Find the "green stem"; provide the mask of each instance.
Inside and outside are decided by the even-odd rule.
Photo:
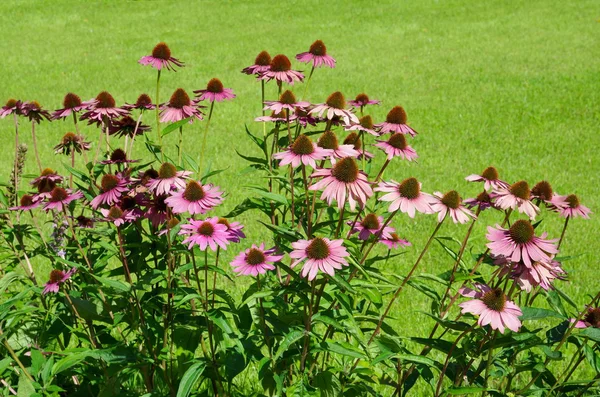
[[[204,133],[203,141],[201,150],[200,171],[202,172],[205,157],[205,153],[207,138],[209,127],[213,112],[214,104],[214,102],[211,102],[211,104],[205,130]]]
[[[35,121],[32,121],[32,139],[34,148],[34,152],[36,157],[36,159],[40,173],[42,172],[42,167],[41,162],[38,151],[36,138],[35,129]]]

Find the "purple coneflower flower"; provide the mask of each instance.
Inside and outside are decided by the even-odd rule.
[[[359,93],[354,100],[349,100],[347,103],[356,108],[362,108],[368,105],[379,105],[381,101],[375,100],[370,100],[370,99],[367,94],[363,93]]]
[[[310,112],[312,114],[317,114],[320,118],[325,112],[327,120],[330,120],[337,116],[344,121],[345,125],[358,124],[359,120],[356,115],[346,108],[346,102],[342,93],[338,91],[331,94],[324,103],[316,105]]]
[[[312,62],[313,67],[327,66],[334,69],[336,60],[327,54],[326,47],[322,40],[316,40],[310,47],[308,52],[304,52],[296,55],[297,60],[304,63],[308,63]]]
[[[277,153],[273,155],[274,158],[281,160],[279,166],[284,166],[290,164],[295,168],[301,165],[299,164],[309,165],[316,169],[316,160],[322,160],[331,155],[331,151],[323,149],[318,146],[314,143],[305,134],[300,134],[286,151]]]
[[[71,155],[72,152],[82,153],[84,151],[89,151],[91,148],[91,143],[84,141],[84,137],[71,132],[67,132],[62,138],[59,144],[54,147],[55,154]]]
[[[127,104],[123,106],[123,109],[131,110],[136,109],[143,111],[148,110],[154,110],[156,107],[156,105],[152,103],[150,96],[144,93],[139,96],[136,101],[135,104]]]
[[[198,245],[203,252],[208,246],[213,251],[217,251],[217,246],[225,250],[226,250],[229,243],[227,230],[226,226],[218,223],[218,217],[212,217],[205,220],[197,220],[189,219],[189,224],[183,224],[179,233],[181,235],[189,235],[182,243],[184,244],[188,244],[188,249],[192,249],[193,245]]]
[[[18,206],[9,208],[9,210],[15,211],[18,210],[24,211],[33,209],[41,205],[41,201],[36,199],[32,196],[28,194],[24,194],[20,199],[20,205]]]
[[[552,205],[551,201],[555,196],[552,187],[549,182],[545,181],[539,181],[531,190],[531,197],[537,200],[538,206],[542,201],[548,205]]]
[[[347,198],[351,209],[354,211],[357,201],[362,209],[369,197],[373,196],[373,191],[367,179],[367,175],[359,170],[355,160],[349,156],[338,161],[332,168],[318,169],[312,174],[311,178],[320,177],[324,178],[309,187],[309,190],[324,190],[320,198],[327,201],[329,205],[336,200],[340,209],[344,207]]]
[[[172,209],[173,213],[183,213],[187,212],[191,214],[203,214],[211,210],[223,201],[222,194],[218,187],[208,184],[204,185],[194,180],[188,181],[187,186],[183,189],[173,193],[165,201]]]
[[[458,192],[452,190],[444,194],[435,191],[433,195],[437,200],[431,203],[431,207],[433,211],[438,213],[438,222],[442,222],[448,213],[454,222],[463,224],[467,222],[471,219],[475,219],[477,217],[473,213],[462,204],[462,200]]]
[[[387,226],[382,229],[382,227],[385,223],[383,217],[377,215],[372,212],[364,217],[360,222],[356,223],[352,221],[348,221],[349,225],[355,224],[349,235],[359,232],[358,238],[361,240],[367,240],[371,235],[375,235],[379,239],[391,239],[394,228]]]
[[[274,247],[265,251],[265,246],[262,242],[260,246],[252,245],[252,247],[241,252],[230,264],[233,268],[233,271],[242,275],[249,275],[256,276],[259,274],[263,274],[268,270],[275,270],[273,263],[278,262],[283,258],[283,255],[275,255],[276,251]]]
[[[35,121],[39,124],[43,119],[51,120],[51,116],[49,112],[43,109],[40,104],[36,101],[31,101],[29,102],[25,102],[22,106],[22,114],[26,117],[31,121]]]
[[[9,99],[6,103],[1,109],[0,107],[0,118],[4,118],[9,115],[13,114],[21,115],[22,113],[22,108],[23,104],[22,101],[13,99]]]
[[[242,74],[243,73],[250,75],[259,75],[270,70],[271,58],[270,54],[266,51],[261,51],[255,59],[254,64],[247,67],[242,70]]]
[[[560,263],[554,260],[547,262],[538,261],[531,264],[531,266],[527,266],[521,263],[516,264],[512,270],[512,276],[519,287],[527,292],[531,292],[532,288],[538,285],[545,290],[549,290],[554,279],[563,277],[566,273],[562,268]]]
[[[80,228],[93,228],[94,226],[95,219],[94,218],[90,218],[83,215],[78,215],[80,216],[75,217],[76,222],[77,222],[76,226]]]
[[[100,211],[107,221],[112,222],[117,227],[122,225],[126,222],[132,222],[137,218],[128,211],[125,211],[117,206],[112,206],[110,209],[101,208]]]
[[[492,254],[498,256],[504,256],[512,262],[516,262],[523,261],[524,265],[531,266],[532,262],[541,261],[550,262],[551,256],[559,252],[555,245],[556,239],[547,241],[545,232],[539,237],[535,236],[535,231],[529,220],[517,220],[509,229],[505,229],[498,226],[496,228],[488,227],[488,233],[485,237],[491,242],[487,246]]]
[[[507,300],[506,296],[500,287],[493,289],[486,285],[477,283],[475,289],[461,288],[459,291],[461,295],[475,299],[458,304],[462,309],[462,313],[470,313],[479,316],[478,323],[481,326],[490,325],[492,329],[499,330],[503,335],[506,327],[516,333],[520,329],[521,325],[519,318],[522,314],[521,310],[514,302]]]
[[[375,136],[379,136],[378,132],[374,130],[374,126],[372,118],[370,115],[365,115],[359,119],[359,122],[360,123],[348,126],[345,126],[345,130],[350,131],[363,131]]]
[[[70,190],[58,187],[54,187],[50,193],[48,200],[43,209],[46,211],[52,210],[63,211],[69,203],[75,200],[83,197],[82,192],[71,193]]]
[[[285,119],[286,112],[283,112],[284,108],[287,112],[287,114],[294,114],[298,108],[304,110],[310,106],[310,102],[300,101],[298,102],[294,94],[291,91],[287,90],[280,95],[279,101],[265,101],[264,104],[266,105],[263,110],[271,110],[276,113],[283,113]]]
[[[412,245],[408,240],[402,239],[395,233],[391,233],[390,237],[380,239],[379,242],[385,244],[388,248],[389,249],[394,249],[400,247],[400,246],[407,247]]]
[[[101,180],[101,193],[92,200],[90,204],[93,209],[97,209],[101,205],[107,205],[111,206],[118,202],[123,193],[129,190],[127,187],[128,182],[126,178],[123,178],[118,175],[110,174],[104,174]]]
[[[333,131],[325,131],[319,138],[317,144],[320,148],[331,151],[331,159],[340,159],[346,157],[351,157],[356,158],[361,154],[356,150],[355,150],[353,145],[339,145],[336,135]]]
[[[287,117],[285,113],[286,112],[281,112],[277,113],[273,111],[270,116],[262,116],[255,118],[255,121],[260,122],[287,122]],[[295,120],[296,120],[296,116],[294,115],[289,115],[289,121],[291,122]]]
[[[247,237],[242,230],[245,226],[237,222],[230,222],[225,218],[220,217],[218,221],[219,224],[226,226],[226,229],[228,236],[227,238],[229,242],[239,243],[241,239]]]
[[[315,278],[319,270],[326,273],[334,277],[335,269],[340,270],[344,266],[348,266],[347,260],[343,259],[349,255],[346,249],[342,244],[343,239],[333,240],[326,238],[317,237],[310,240],[299,240],[291,244],[294,249],[290,254],[291,258],[295,259],[291,266],[292,268],[304,261],[306,261],[302,269],[301,275],[311,281]]]
[[[482,211],[489,208],[493,206],[492,200],[488,192],[484,190],[484,191],[480,193],[477,197],[464,200],[464,204],[471,209],[479,206],[479,210]]]
[[[123,149],[117,148],[111,153],[110,158],[101,162],[101,164],[126,164],[138,162],[141,160],[133,160],[127,159],[127,155]]]
[[[387,193],[378,200],[391,203],[388,208],[388,212],[393,212],[399,210],[409,215],[413,219],[416,211],[426,214],[434,213],[430,205],[439,201],[432,196],[421,191],[421,184],[416,178],[410,177],[399,183],[393,180],[389,182],[381,181],[374,190]]]
[[[109,128],[109,135],[116,135],[120,137],[128,136],[130,138],[134,136],[140,135],[151,130],[151,127],[148,125],[142,124],[141,121],[139,123],[130,116],[125,116],[120,119],[112,121],[108,128]]]
[[[575,327],[578,328],[586,328],[591,327],[596,328],[600,328],[600,308],[595,308],[589,307],[586,314],[583,316],[582,320],[576,322]],[[575,318],[570,321],[575,322]]]
[[[585,219],[589,219],[589,215],[591,211],[588,207],[581,205],[578,196],[573,194],[566,196],[556,196],[552,199],[552,203],[557,211],[562,217],[567,218],[577,217],[581,216]]]
[[[63,108],[58,110],[54,111],[52,115],[52,119],[64,119],[70,116],[71,114],[76,113],[82,110],[87,110],[89,106],[94,104],[96,101],[95,99],[87,102],[82,102],[80,97],[73,93],[67,93],[63,100]]]
[[[505,189],[509,188],[509,184],[499,179],[499,175],[497,169],[491,166],[485,169],[480,175],[474,174],[467,176],[465,179],[470,182],[484,182],[484,189],[488,190],[491,188],[495,190],[501,189]]]
[[[192,102],[184,89],[178,88],[172,95],[169,102],[161,105],[160,116],[161,114],[160,122],[176,122],[192,116],[191,123],[194,117],[199,120],[203,120],[203,116],[194,102]]]
[[[496,189],[492,194],[496,206],[504,210],[510,209],[518,209],[519,212],[528,215],[530,219],[534,219],[539,212],[539,208],[531,201],[531,192],[526,181],[519,181],[507,188]]]
[[[364,157],[367,159],[375,158],[373,154],[363,149],[360,135],[354,132],[352,132],[344,139],[343,144],[346,145],[352,145],[354,149],[358,152],[358,159],[360,160]]]
[[[158,177],[154,179],[150,179],[147,186],[149,190],[158,195],[163,194],[169,194],[172,190],[181,189],[185,189],[185,179],[188,179],[192,172],[186,171],[177,171],[177,168],[172,164],[165,162],[161,166],[158,172]]]
[[[30,184],[37,188],[41,185],[45,185],[51,183],[55,184],[53,186],[58,183],[62,183],[64,178],[56,173],[56,172],[48,167],[41,172],[40,176],[34,179]]]
[[[150,65],[154,68],[160,71],[164,68],[168,70],[175,71],[175,66],[179,67],[183,67],[184,63],[175,58],[171,56],[171,51],[167,44],[163,42],[159,42],[154,48],[151,55],[142,57],[138,62],[143,65]]]
[[[94,104],[89,106],[88,111],[81,115],[80,119],[83,120],[88,119],[89,124],[95,123],[99,125],[106,120],[110,120],[130,114],[128,110],[116,106],[115,100],[111,94],[106,91],[103,91],[96,96]]]
[[[220,80],[216,78],[212,78],[208,83],[206,89],[193,91],[197,96],[199,101],[207,100],[211,102],[221,102],[225,100],[229,100],[236,97],[231,88],[225,88]]]
[[[381,141],[377,140],[377,142],[374,146],[378,147],[384,151],[387,155],[387,159],[390,160],[395,157],[399,157],[406,160],[410,161],[415,160],[418,156],[415,150],[407,143],[405,135],[401,133],[393,133],[387,141]]]
[[[292,85],[297,81],[303,81],[304,75],[299,71],[291,70],[291,62],[287,56],[280,54],[272,58],[269,69],[262,72],[261,71],[258,77],[259,79],[268,81],[275,80],[280,84],[282,81]]]
[[[381,134],[392,132],[392,133],[396,133],[409,134],[414,137],[417,133],[416,131],[407,125],[407,115],[403,107],[399,106],[394,106],[388,113],[386,117],[386,121],[375,126],[378,127]]]
[[[65,273],[61,270],[56,269],[51,271],[50,274],[49,280],[46,284],[42,292],[43,295],[47,294],[51,292],[54,293],[58,293],[60,284],[62,284],[68,280],[76,271],[76,268],[72,268]]]
[[[152,225],[156,228],[166,221],[168,215],[169,209],[165,201],[167,197],[166,195],[156,195],[153,200],[149,202],[149,205],[145,214],[143,215],[148,219],[149,219]]]
[[[297,108],[296,110],[295,119],[302,127],[306,128],[309,124],[313,126],[317,126],[317,119],[316,119],[312,116],[305,110],[301,108]]]

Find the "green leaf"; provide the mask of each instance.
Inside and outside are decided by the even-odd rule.
[[[304,336],[304,330],[293,330],[285,335],[284,339],[279,346],[273,360],[277,360],[283,353],[287,351],[290,346],[299,340]]]
[[[449,389],[445,390],[446,394],[451,395],[459,395],[476,393],[480,393],[488,390],[488,389],[481,387],[467,386],[463,386],[465,387],[452,387]]]
[[[52,376],[55,376],[60,373],[76,365],[88,357],[92,352],[88,350],[86,351],[81,351],[73,353],[70,353],[54,364],[52,371]]]
[[[15,272],[8,272],[10,273],[6,273],[4,277],[0,280],[0,293],[3,293],[8,286],[10,284],[14,281],[20,279],[24,279],[25,277]]]
[[[236,149],[236,152],[239,156],[248,161],[252,163],[261,164],[267,165],[267,160],[256,157],[251,156],[247,156],[242,154],[238,151]]]
[[[438,370],[442,368],[442,365],[436,361],[430,358],[419,355],[403,354],[399,354],[395,356],[404,361],[425,365],[430,368],[437,368]]]
[[[546,309],[530,307],[521,307],[522,312],[523,314],[519,318],[521,321],[542,319],[550,317],[560,318],[561,319],[565,319],[565,317],[559,313],[555,311]]]
[[[326,341],[326,349],[331,352],[351,357],[361,359],[365,357],[364,353],[356,347],[346,342],[341,341],[339,342],[334,342]]]
[[[240,306],[243,306],[255,300],[273,295],[274,291],[270,290],[266,291],[259,291],[251,295],[242,302]]]
[[[281,203],[285,205],[288,205],[288,201],[286,197],[282,195],[268,192],[257,188],[246,186],[248,190],[268,199],[277,202]]]
[[[33,384],[26,375],[22,372],[19,378],[17,389],[17,397],[29,397],[35,394],[35,388]]]
[[[232,334],[233,330],[223,312],[217,309],[212,309],[207,312],[208,317],[212,320],[214,324],[218,326],[224,333],[228,334]]]
[[[190,117],[183,119],[174,123],[170,124],[164,128],[161,132],[161,136],[163,137],[167,135],[181,127],[190,121],[191,117]]]
[[[91,275],[95,278],[102,284],[107,286],[119,292],[123,292],[125,293],[130,291],[131,287],[131,285],[124,283],[120,281],[102,277],[94,275]]]
[[[600,328],[589,327],[585,329],[580,333],[580,334],[596,342],[600,342]]]
[[[203,361],[194,364],[185,372],[181,380],[177,393],[177,397],[187,397],[191,392],[194,386],[200,378],[203,372],[206,367],[206,363]]]

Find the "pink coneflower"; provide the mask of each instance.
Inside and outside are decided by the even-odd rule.
[[[438,200],[430,204],[433,211],[438,213],[438,222],[441,222],[449,214],[454,223],[465,223],[472,219],[476,219],[476,216],[462,204],[462,200],[458,192],[452,190],[444,194],[438,192],[434,192],[433,196]]]
[[[35,201],[40,201],[45,199],[49,199],[51,197],[51,193],[56,186],[56,183],[51,179],[43,179],[37,186],[37,193],[33,197]]]
[[[58,183],[62,183],[64,178],[56,173],[56,172],[48,167],[41,172],[40,176],[34,179],[30,184],[37,188],[41,185],[45,185],[49,183],[53,183],[54,185]]]
[[[169,194],[172,190],[183,189],[186,187],[185,179],[188,179],[192,172],[186,171],[177,171],[177,168],[172,164],[165,162],[161,166],[158,172],[158,177],[149,181],[147,185],[148,189],[158,195],[161,194]]]
[[[324,190],[320,198],[327,201],[329,205],[336,200],[340,209],[344,206],[347,198],[351,209],[354,211],[357,201],[362,209],[369,197],[373,196],[373,191],[367,179],[367,175],[359,170],[355,160],[349,156],[338,161],[332,168],[318,169],[312,174],[311,178],[319,177],[323,177],[323,179],[309,187],[309,190]]]
[[[221,102],[225,100],[229,100],[236,97],[231,88],[225,88],[220,80],[216,78],[212,78],[208,83],[206,89],[193,91],[197,96],[199,101],[207,100],[211,102]]]
[[[492,254],[498,256],[502,255],[513,262],[523,261],[524,265],[531,266],[532,262],[540,261],[547,262],[551,260],[551,255],[558,253],[555,243],[558,240],[546,240],[547,233],[543,233],[540,237],[536,237],[534,229],[529,220],[517,220],[509,229],[505,229],[498,226],[496,228],[488,227],[488,233],[485,237],[491,242],[486,245]]]
[[[352,131],[343,141],[343,145],[352,145],[354,149],[358,152],[358,159],[360,160],[364,157],[367,159],[375,158],[373,154],[363,149],[360,135]]]
[[[220,217],[218,221],[219,224],[226,226],[226,231],[228,235],[227,239],[231,242],[239,243],[241,239],[247,237],[242,230],[245,226],[237,222],[230,222],[225,218]]]
[[[163,229],[159,231],[157,235],[160,236],[164,235],[168,233],[172,230],[179,225],[180,221],[178,218],[174,217],[169,219],[166,223],[164,228]]]
[[[141,121],[139,123],[130,116],[125,116],[120,119],[112,121],[110,125],[108,126],[110,135],[116,135],[120,137],[128,136],[129,138],[139,135],[141,135],[151,130],[151,127],[148,125],[142,124]]]
[[[410,161],[414,160],[419,157],[416,152],[407,142],[404,134],[400,133],[395,133],[386,141],[381,141],[377,140],[376,146],[383,150],[387,155],[387,159],[390,160],[395,157],[399,157],[406,160]]]
[[[273,263],[278,262],[283,258],[283,255],[275,255],[276,251],[274,248],[266,250],[263,242],[260,246],[252,245],[252,247],[240,253],[230,264],[233,268],[233,271],[242,275],[249,275],[256,276],[259,274],[263,274],[268,270],[275,270]]]
[[[60,154],[69,155],[73,152],[81,153],[85,151],[89,151],[91,148],[91,143],[85,141],[83,136],[71,132],[67,132],[62,138],[59,144],[53,147],[55,154]]]
[[[309,124],[313,126],[317,126],[317,120],[312,116],[305,110],[301,108],[297,108],[296,112],[294,116],[296,121],[303,127],[306,128]]]
[[[536,200],[538,205],[542,202],[546,203],[551,205],[551,202],[555,195],[552,187],[548,181],[539,181],[531,190],[531,197]]]
[[[287,56],[281,54],[275,56],[271,61],[270,68],[267,70],[260,73],[258,77],[259,79],[268,81],[275,80],[279,83],[284,82],[292,85],[297,81],[303,81],[304,75],[299,71],[291,70],[291,62]]]
[[[97,101],[95,99],[87,102],[82,102],[80,97],[73,93],[67,93],[63,100],[63,108],[58,110],[54,111],[52,115],[52,119],[64,119],[70,116],[71,114],[76,113],[82,110],[86,110]]]
[[[547,262],[534,262],[531,266],[527,266],[521,263],[516,264],[512,270],[511,278],[513,277],[518,286],[524,291],[531,292],[532,288],[538,285],[545,290],[549,290],[554,279],[561,278],[567,273],[562,268],[560,263],[554,260]]]
[[[578,328],[586,328],[591,327],[596,328],[600,328],[600,308],[595,308],[589,307],[586,314],[583,316],[582,320],[576,322],[575,327]],[[575,318],[570,321],[575,321]]]
[[[106,120],[110,120],[128,115],[130,111],[116,106],[115,100],[111,94],[106,91],[103,91],[96,96],[94,104],[89,106],[88,111],[81,115],[80,119],[83,120],[88,119],[90,124],[95,122],[98,125],[102,123]]]
[[[101,180],[101,193],[92,200],[90,204],[93,209],[97,209],[101,205],[107,205],[111,206],[118,202],[123,193],[129,190],[127,186],[128,181],[120,176],[112,174],[104,174]]]
[[[270,54],[266,51],[261,51],[255,59],[254,64],[247,67],[242,70],[242,74],[243,73],[250,75],[259,75],[270,70],[271,64],[271,58]]]
[[[266,105],[263,110],[271,110],[276,113],[283,113],[285,116],[284,108],[287,112],[287,114],[293,114],[299,109],[306,110],[310,105],[310,103],[305,101],[297,101],[295,95],[291,91],[287,90],[280,95],[279,101],[265,101],[264,104]]]
[[[334,276],[335,269],[340,270],[344,266],[348,266],[347,262],[344,258],[350,255],[342,244],[343,239],[333,240],[326,238],[317,237],[310,240],[299,240],[291,244],[294,249],[290,254],[290,257],[296,260],[289,266],[293,268],[301,262],[306,261],[302,269],[301,275],[311,281],[315,278],[319,270],[326,273],[331,276]]]
[[[0,118],[4,118],[9,115],[14,114],[21,115],[22,113],[22,105],[23,105],[22,101],[13,99],[9,99],[6,103],[1,109],[0,107]]]
[[[375,100],[371,100],[368,96],[368,95],[364,93],[359,93],[354,100],[349,100],[347,103],[356,108],[362,108],[368,105],[379,105],[381,101]]]
[[[169,102],[161,105],[160,116],[160,122],[176,122],[192,116],[191,123],[194,117],[199,120],[203,120],[203,115],[198,109],[196,105],[192,102],[184,89],[178,88],[172,95]]]
[[[61,188],[56,186],[50,193],[48,200],[43,209],[47,211],[52,210],[63,211],[69,203],[75,200],[83,197],[81,190],[75,193],[71,193],[70,190]]]
[[[401,238],[395,233],[391,233],[390,237],[380,239],[379,242],[385,244],[388,248],[389,249],[395,249],[401,246],[406,247],[413,245],[407,240]]]
[[[184,244],[188,244],[188,249],[192,249],[193,245],[198,245],[203,252],[208,246],[213,251],[217,251],[217,246],[225,250],[227,249],[227,245],[229,244],[227,230],[226,226],[218,223],[218,217],[214,217],[203,220],[197,220],[189,219],[189,224],[183,224],[179,233],[181,235],[189,235],[182,243]]]
[[[358,232],[358,238],[361,240],[367,240],[371,235],[375,235],[379,239],[391,239],[394,228],[387,226],[382,229],[384,222],[384,218],[373,213],[370,213],[364,217],[360,222],[348,221],[349,226],[355,224],[349,234],[350,235]]]
[[[219,188],[209,184],[204,185],[194,180],[188,181],[187,185],[184,189],[174,193],[164,201],[172,208],[173,213],[183,213],[187,212],[191,214],[204,214],[220,204],[223,200],[222,193]]]
[[[42,292],[43,295],[47,294],[51,292],[54,293],[58,293],[60,285],[64,283],[76,272],[76,268],[72,268],[65,273],[61,270],[56,269],[51,271],[50,274],[49,280],[46,284]]]
[[[485,169],[480,175],[474,174],[467,176],[465,179],[470,182],[484,182],[484,189],[488,190],[491,188],[496,190],[509,188],[509,184],[499,179],[499,175],[497,169],[491,166]]]
[[[581,205],[578,196],[572,194],[567,196],[555,196],[551,201],[557,212],[563,217],[567,218],[578,217],[582,217],[585,219],[589,219],[589,215],[591,211],[588,207]]]
[[[305,134],[300,134],[286,151],[277,153],[273,155],[274,158],[281,160],[279,166],[284,166],[290,164],[295,168],[301,165],[299,164],[309,165],[316,169],[316,160],[323,160],[331,155],[331,151],[323,149],[318,146],[314,143]]]
[[[149,95],[145,94],[141,94],[137,99],[135,103],[136,104],[127,104],[122,107],[125,109],[130,110],[137,109],[142,111],[149,110],[154,110],[156,107],[156,105],[152,103],[152,101]]]
[[[77,222],[76,226],[80,228],[92,228],[94,227],[94,223],[97,219],[87,217],[83,215],[76,216],[78,217],[72,218]]]
[[[156,228],[166,221],[169,209],[165,201],[167,197],[166,195],[156,195],[152,201],[150,202],[146,212],[144,215],[147,219],[149,219],[152,225]]]
[[[539,208],[531,201],[531,192],[526,181],[519,181],[507,188],[496,189],[492,194],[496,206],[504,210],[510,209],[518,209],[519,213],[524,213],[530,217],[530,219],[534,219],[539,212]]]
[[[165,42],[159,42],[154,48],[151,55],[145,56],[141,58],[138,62],[143,65],[150,65],[154,68],[160,71],[164,68],[172,71],[176,71],[175,66],[179,67],[183,67],[184,63],[175,58],[171,56],[171,51]]]
[[[359,123],[353,125],[345,126],[345,130],[350,131],[363,131],[375,136],[379,136],[379,132],[375,131],[373,121],[371,115],[365,115],[359,119]]]
[[[132,222],[137,218],[128,211],[125,211],[117,206],[113,206],[109,209],[104,209],[103,207],[100,211],[107,221],[114,223],[115,226],[120,226],[127,222]]]
[[[143,217],[145,213],[139,206],[148,206],[148,201],[144,194],[140,193],[133,195],[132,196],[131,192],[127,195],[123,195],[120,200],[120,202],[116,205],[125,212],[126,212],[129,217],[136,219]]]
[[[117,148],[111,153],[110,158],[101,162],[101,164],[126,164],[138,162],[141,160],[134,160],[128,159],[124,150],[119,148]]]
[[[360,153],[356,150],[355,150],[353,145],[339,145],[337,138],[334,132],[330,131],[325,131],[319,138],[317,144],[320,148],[331,151],[331,159],[340,159],[346,157],[351,157],[355,158],[359,156]]]
[[[374,190],[387,193],[378,200],[391,203],[387,211],[392,212],[399,210],[409,215],[413,219],[416,211],[427,214],[434,213],[431,204],[437,203],[437,199],[430,195],[421,191],[421,184],[416,178],[410,177],[399,183],[393,180],[389,182],[381,181]]]
[[[417,133],[416,131],[407,125],[407,115],[403,107],[399,106],[394,106],[388,113],[386,117],[386,121],[375,126],[378,127],[381,134],[392,132],[392,133],[396,133],[409,134],[414,137]]]
[[[470,313],[480,317],[478,319],[478,325],[483,326],[490,325],[492,329],[498,330],[504,335],[505,327],[517,333],[521,326],[521,322],[518,317],[522,315],[521,309],[513,302],[508,300],[502,289],[498,288],[493,289],[486,285],[477,283],[475,289],[461,288],[459,291],[461,295],[475,299],[458,304],[462,309],[462,313]]]
[[[317,114],[320,118],[325,112],[327,120],[332,120],[336,115],[344,121],[345,125],[358,124],[359,120],[356,115],[346,108],[346,102],[342,93],[338,91],[331,94],[324,103],[316,105],[310,112],[312,114]]]
[[[37,122],[38,124],[44,119],[51,120],[51,116],[49,112],[43,109],[40,104],[36,101],[25,102],[22,106],[22,114],[26,117],[31,121]]]
[[[326,47],[322,40],[316,40],[310,47],[308,52],[304,52],[296,55],[296,59],[301,62],[306,63],[312,62],[313,67],[327,66],[334,69],[336,60],[327,54]]]
[[[482,211],[489,208],[493,206],[492,200],[488,192],[483,190],[477,197],[464,200],[464,204],[471,209],[477,207]]]
[[[32,196],[28,194],[24,194],[20,199],[20,205],[18,206],[9,208],[9,210],[15,211],[18,210],[24,211],[33,209],[41,205],[41,201],[39,200],[35,200],[35,197]]]
[[[285,113],[286,112],[281,112],[277,113],[273,111],[270,116],[262,116],[255,118],[255,121],[260,122],[287,122],[287,117]],[[289,118],[290,122],[294,120],[296,120],[296,116],[294,115],[289,115]]]

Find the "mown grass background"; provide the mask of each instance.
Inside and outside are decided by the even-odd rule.
[[[384,103],[368,110],[380,122],[391,107],[400,103],[407,110],[410,124],[420,133],[412,142],[420,157],[417,165],[395,161],[385,176],[398,180],[415,175],[428,192],[456,189],[467,198],[477,193],[481,186],[464,182],[464,177],[495,164],[506,181],[526,180],[533,184],[546,178],[560,194],[577,193],[583,204],[598,212],[600,91],[599,10],[596,1],[427,1],[289,1],[285,2],[241,1],[206,1],[196,2],[122,1],[79,2],[6,1],[2,3],[0,101],[10,98],[36,100],[49,109],[59,108],[64,94],[71,91],[88,100],[104,89],[112,93],[118,103],[133,102],[141,92],[148,92],[154,100],[156,71],[136,63],[160,41],[168,42],[174,56],[187,63],[178,73],[163,72],[160,100],[165,100],[175,88],[182,87],[189,91],[202,88],[211,77],[218,77],[238,95],[235,101],[217,104],[210,130],[208,152],[214,168],[228,168],[213,181],[229,193],[222,215],[248,196],[243,187],[248,179],[238,174],[247,165],[234,151],[253,152],[244,132],[244,123],[259,134],[263,128],[252,120],[260,114],[260,84],[240,72],[261,50],[293,56],[304,51],[316,38],[324,41],[337,61],[336,69],[316,69],[307,98],[316,104],[338,89],[350,98],[363,91]],[[570,274],[568,283],[559,283],[583,307],[587,294],[595,294],[600,286],[597,274],[598,216],[594,213],[591,220],[574,219],[570,224],[563,247],[564,255],[580,255],[564,264]],[[415,246],[387,266],[404,275],[435,226],[434,216],[417,216],[414,221],[403,215],[396,218],[393,225]],[[429,302],[412,292],[404,293],[397,305],[398,331],[408,335],[422,335],[431,328],[427,318],[415,311],[429,306]],[[66,158],[54,156],[52,148],[73,125],[69,122],[44,123],[37,129],[43,163],[64,173]],[[9,118],[0,121],[0,143],[4,149],[0,164],[0,179],[7,182],[13,159],[14,126]],[[434,245],[421,266],[423,272],[440,273],[452,264],[439,246]],[[501,214],[489,212],[482,215],[470,244],[474,253],[483,251],[485,226],[501,221]],[[199,156],[203,122],[184,128],[187,154]],[[246,245],[267,235],[256,223],[257,213],[246,213],[237,220],[248,225]],[[554,215],[544,214],[541,229],[558,238],[563,222]],[[439,234],[462,239],[467,227],[446,224]],[[91,126],[82,131],[95,145],[99,133]],[[27,173],[37,173],[31,145]],[[21,124],[22,140],[30,143],[29,126]],[[166,139],[174,154],[176,133]],[[267,97],[273,99],[276,87],[270,83]],[[294,61],[294,67],[309,72],[309,68]],[[229,258],[243,247],[230,247]],[[300,84],[295,90],[300,96],[305,88]],[[153,126],[153,115],[145,120]]]

